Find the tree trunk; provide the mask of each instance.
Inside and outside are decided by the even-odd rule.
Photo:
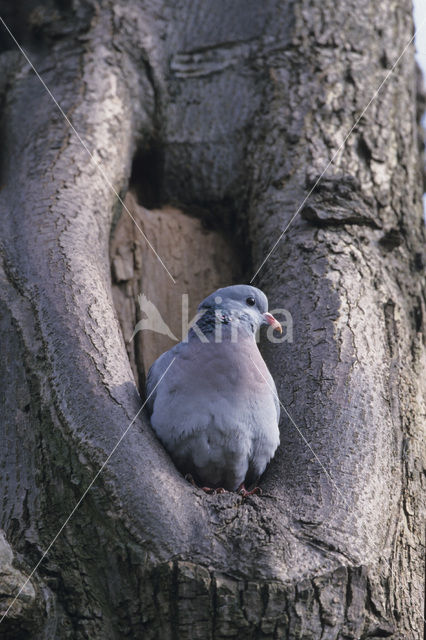
[[[420,441],[425,422],[425,303],[421,171],[417,139],[415,66],[411,46],[364,114],[364,110],[412,35],[411,2],[234,0],[179,2],[50,2],[36,7],[29,1],[1,13],[76,130],[72,130],[1,24],[1,206],[2,226],[1,315],[1,522],[0,637],[41,639],[196,638],[286,638],[297,639],[420,638],[422,628],[424,471]],[[261,482],[265,495],[244,500],[235,494],[205,496],[182,478],[153,434],[144,413],[130,362],[143,380],[144,358],[128,355],[120,324],[136,320],[135,307],[114,309],[113,298],[133,296],[149,262],[152,280],[174,284],[136,231],[143,250],[139,269],[111,282],[109,248],[122,206],[114,190],[123,197],[131,186],[142,206],[152,210],[173,204],[194,215],[205,212],[241,262],[228,277],[251,279],[307,195],[304,206],[253,281],[269,295],[271,308],[286,307],[294,319],[294,342],[262,346],[282,400],[281,447]],[[341,150],[347,132],[361,118]]]

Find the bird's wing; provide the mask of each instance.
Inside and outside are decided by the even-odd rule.
[[[280,402],[274,379],[271,374],[260,352],[259,347],[254,351],[254,355],[249,357],[253,366],[257,371],[260,377],[259,380],[262,378],[269,388],[270,392],[273,397],[273,399],[276,411],[277,423],[279,423],[280,417]]]
[[[157,392],[156,386],[163,375],[171,363],[175,355],[174,351],[175,347],[172,348],[164,353],[153,363],[148,372],[146,384],[146,390],[147,398],[146,405],[149,415],[152,416],[154,404],[156,398]]]

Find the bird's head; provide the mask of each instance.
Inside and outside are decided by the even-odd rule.
[[[254,334],[262,324],[269,325],[280,332],[282,332],[281,324],[268,311],[268,301],[266,295],[258,288],[248,285],[234,285],[218,289],[202,301],[198,308],[201,317],[197,323],[203,331],[214,323],[228,324],[230,329],[235,326],[236,331],[242,331]]]

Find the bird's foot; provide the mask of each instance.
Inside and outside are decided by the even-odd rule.
[[[205,486],[201,487],[198,486],[195,481],[193,477],[190,473],[189,473],[185,475],[185,479],[189,481],[195,488],[200,488],[206,493],[211,495],[220,494],[226,493],[226,491],[223,487],[215,488]]]
[[[201,487],[202,490],[207,493],[213,495],[226,493],[226,491],[224,487],[213,488],[205,486],[206,487]]]
[[[238,494],[239,494],[244,498],[248,496],[255,495],[262,495],[262,489],[259,487],[254,487],[252,490],[248,491],[245,487],[244,483],[241,483],[237,490]]]

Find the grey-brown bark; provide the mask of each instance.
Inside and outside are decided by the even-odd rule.
[[[145,417],[138,418],[0,626],[0,637],[59,638],[421,638],[424,475],[420,440],[424,422],[424,232],[421,211],[421,170],[417,141],[414,61],[410,48],[255,280],[270,297],[271,307],[286,306],[295,320],[293,344],[263,345],[283,403],[313,449],[308,448],[292,422],[284,416],[280,450],[261,483],[267,496],[243,501],[237,495],[205,496],[184,482],[153,435]],[[250,279],[412,35],[411,3],[354,1],[250,1],[148,2],[59,3],[4,16],[16,28],[34,64],[119,193],[127,192],[134,158],[133,184],[147,208],[175,202],[213,212],[217,227],[251,251],[246,276]],[[117,198],[14,45],[2,37],[1,193],[2,237],[1,305],[2,367],[1,527],[0,552],[6,570],[0,574],[3,612],[38,561],[141,406],[112,299],[109,258],[110,235],[120,210]]]

